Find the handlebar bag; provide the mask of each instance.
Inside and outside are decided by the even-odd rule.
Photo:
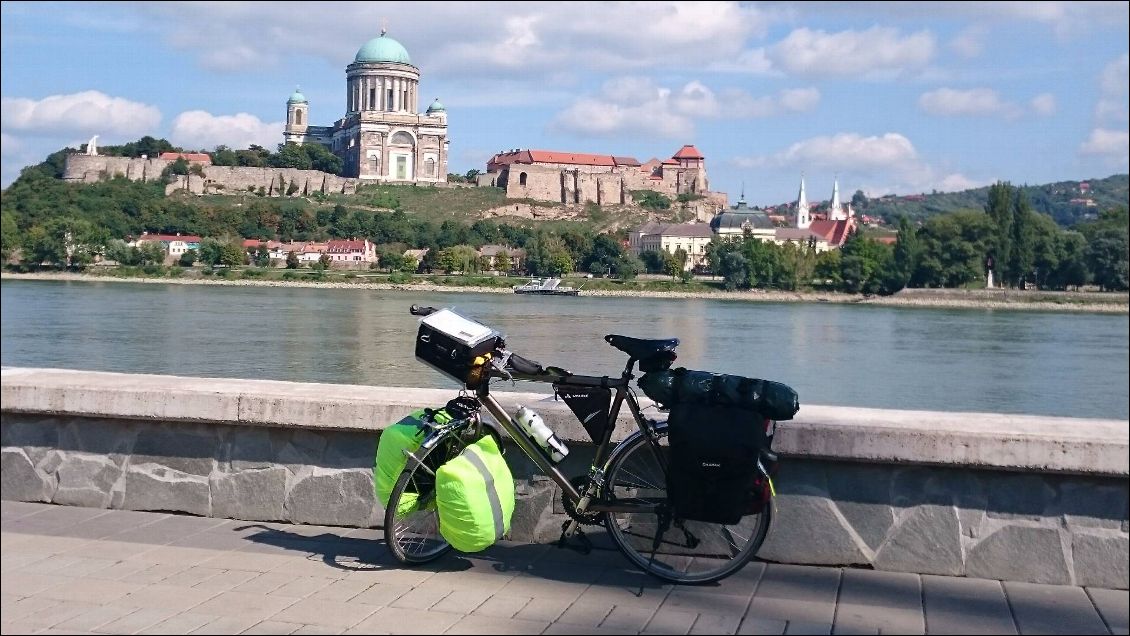
[[[669,408],[681,403],[727,406],[752,410],[774,420],[791,420],[799,409],[797,392],[783,383],[746,377],[677,368],[646,373],[639,379],[638,384],[648,397]]]
[[[478,358],[484,359],[494,350],[499,338],[498,331],[444,308],[421,319],[415,346],[415,357],[437,370],[453,378],[469,388],[476,388],[482,374],[472,374]]]
[[[466,447],[460,455],[444,464],[436,472],[436,503],[439,519],[440,533],[454,548],[463,552],[477,552],[485,549],[503,537],[509,530],[515,503],[515,493],[513,477],[493,437],[489,435]]]
[[[374,486],[376,497],[386,508],[393,489],[408,461],[406,454],[414,452],[419,448],[425,436],[428,422],[424,410],[418,410],[384,429],[379,438],[374,468]],[[401,516],[409,514],[417,509],[419,493],[405,491],[398,506],[397,514]],[[451,418],[442,410],[433,414],[433,420],[440,424],[446,423]]]

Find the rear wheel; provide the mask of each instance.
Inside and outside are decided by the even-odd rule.
[[[659,504],[657,513],[605,513],[606,526],[612,539],[629,560],[645,571],[661,579],[678,583],[705,583],[719,580],[736,572],[754,557],[766,537],[771,517],[771,505],[766,505],[761,513],[744,517],[737,524],[727,525],[671,518],[667,501],[665,467],[669,450],[666,425],[657,427],[658,445],[652,445],[646,436],[638,433],[615,450],[605,477],[604,498],[610,502]]]

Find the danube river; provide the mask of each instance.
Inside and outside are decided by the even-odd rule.
[[[413,359],[416,319],[406,311],[411,304],[453,307],[505,332],[510,348],[530,358],[582,373],[618,373],[626,358],[603,341],[604,334],[681,338],[676,365],[783,381],[797,389],[803,404],[953,411],[979,411],[1128,419],[1128,316],[985,310],[948,310],[847,305],[591,297],[535,297],[504,294],[440,293],[328,289],[7,280],[0,287],[0,364],[14,366],[53,367],[144,373],[400,386],[455,387],[454,383]],[[511,390],[538,390],[537,385],[519,384]]]

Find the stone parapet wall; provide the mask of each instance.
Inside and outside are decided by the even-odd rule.
[[[265,196],[305,196],[318,192],[351,194],[355,192],[359,182],[356,178],[342,177],[319,171],[288,168],[268,168],[225,166],[203,166],[203,176],[194,174],[176,176],[166,187],[166,193],[185,191],[194,194],[241,194],[262,192]],[[173,162],[169,160],[95,156],[73,154],[67,156],[63,179],[72,182],[93,183],[118,176],[138,181],[154,181],[160,179],[164,169]]]
[[[1125,421],[803,406],[796,420],[779,425],[774,448],[782,454],[773,525],[759,557],[780,562],[867,566],[883,570],[964,575],[1012,580],[1128,588],[1128,433]],[[378,525],[383,518],[372,492],[372,464],[380,428],[419,407],[445,403],[456,391],[5,368],[0,385],[3,499],[144,510],[173,510],[221,517],[362,526]],[[564,518],[556,485],[534,472],[529,461],[513,446],[507,452],[517,483],[518,501],[511,537],[525,542],[554,540]],[[564,406],[545,394],[497,393],[507,410],[530,404],[573,449],[562,470],[568,475],[584,473],[593,453],[585,432]],[[635,425],[622,415],[614,437],[621,440]]]

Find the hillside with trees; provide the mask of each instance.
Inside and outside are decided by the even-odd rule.
[[[1130,175],[1122,174],[1086,181],[1063,181],[1049,184],[1019,186],[1019,190],[1024,193],[1033,211],[1050,216],[1060,226],[1069,227],[1081,222],[1095,220],[1102,211],[1130,204]],[[857,213],[880,219],[887,225],[895,225],[900,215],[913,221],[924,220],[935,215],[963,210],[981,210],[988,204],[991,186],[950,193],[935,193],[901,196],[889,195],[879,198],[868,198],[860,191],[852,197],[852,204]]]

